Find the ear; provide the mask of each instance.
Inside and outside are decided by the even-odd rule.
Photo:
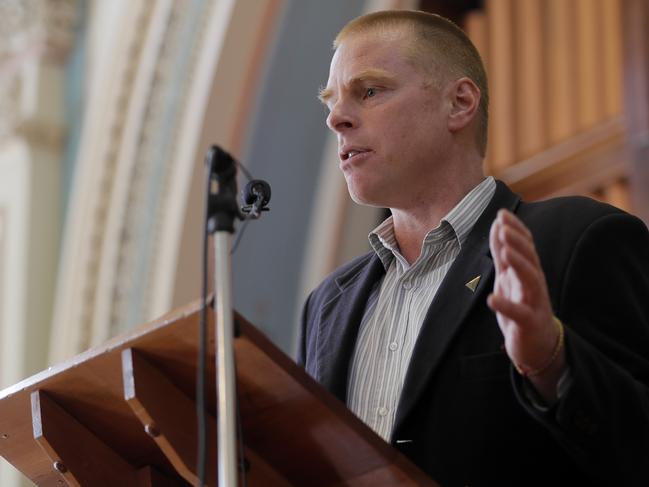
[[[467,77],[463,77],[453,82],[450,87],[449,95],[451,104],[451,108],[448,119],[448,129],[452,132],[456,132],[468,126],[475,117],[478,110],[481,94],[479,89],[475,83]]]

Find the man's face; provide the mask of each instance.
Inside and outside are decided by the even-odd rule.
[[[420,202],[427,192],[435,189],[436,174],[444,167],[440,164],[448,146],[449,132],[446,126],[446,116],[449,108],[442,94],[422,72],[407,60],[404,47],[408,41],[406,35],[398,32],[379,34],[370,32],[363,34],[352,34],[338,47],[333,57],[327,86],[320,95],[330,111],[327,121],[329,128],[337,134],[340,166],[344,174],[350,194],[356,202],[376,206],[405,209]]]

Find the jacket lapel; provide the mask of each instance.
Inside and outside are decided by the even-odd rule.
[[[340,291],[330,301],[323,306],[319,322],[317,342],[317,352],[318,362],[316,370],[316,379],[326,388],[342,401],[346,402],[347,383],[348,373],[360,325],[372,288],[383,275],[385,271],[379,258],[373,253],[335,281]]]
[[[397,432],[418,400],[454,337],[460,328],[473,305],[481,300],[485,300],[492,287],[494,269],[489,250],[489,233],[491,224],[500,208],[508,208],[513,212],[521,199],[513,193],[502,183],[498,182],[494,197],[474,226],[455,261],[449,270],[426,315],[416,342],[403,386],[393,432]],[[481,276],[476,286],[474,281],[477,276]],[[466,285],[472,281],[474,289]]]

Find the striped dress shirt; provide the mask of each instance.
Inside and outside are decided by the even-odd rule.
[[[389,441],[404,380],[414,346],[426,313],[448,270],[459,253],[463,243],[495,192],[495,180],[489,176],[463,198],[441,221],[439,226],[428,233],[423,240],[420,256],[411,266],[400,253],[394,234],[392,217],[388,218],[369,234],[370,245],[383,263],[386,273],[371,292],[361,324],[350,368],[347,393],[347,405],[354,413],[384,439]],[[435,326],[445,326],[442,322]]]

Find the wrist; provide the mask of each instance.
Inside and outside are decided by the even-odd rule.
[[[558,384],[566,369],[565,338],[565,329],[559,318],[553,317],[558,332],[555,346],[549,358],[540,366],[533,369],[528,367],[521,367],[514,363],[516,369],[534,388],[543,399],[547,405],[551,405],[558,400]]]
[[[545,374],[556,368],[554,366],[558,360],[563,354],[565,335],[564,327],[561,321],[553,315],[553,320],[557,330],[557,336],[555,344],[551,354],[545,362],[534,368],[512,362],[515,368],[519,374],[530,379],[536,377],[540,377]]]

